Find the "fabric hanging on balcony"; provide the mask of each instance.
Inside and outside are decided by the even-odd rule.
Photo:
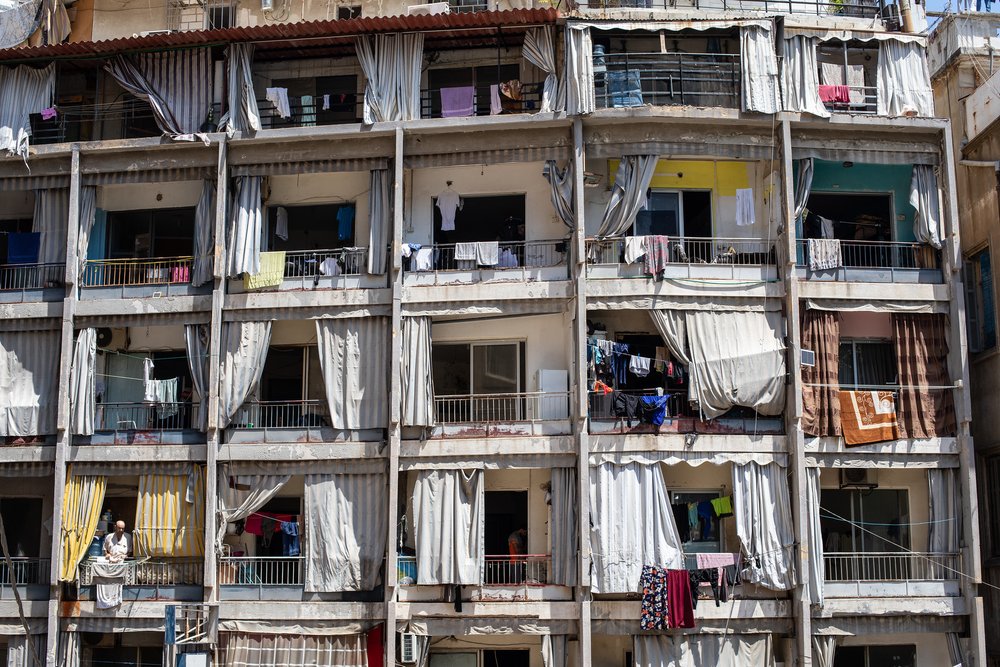
[[[137,54],[132,56],[116,55],[105,65],[105,70],[127,91],[150,104],[159,129],[165,134],[176,135],[199,133],[210,115],[213,98],[214,71],[210,48],[192,48],[179,50]]]
[[[221,632],[219,636],[221,660],[220,667],[297,667],[305,664],[314,667],[368,667],[368,660],[365,635],[310,635],[264,634]]]
[[[626,155],[621,158],[611,189],[610,197],[597,233],[597,237],[604,238],[622,236],[633,225],[637,214],[646,204],[646,197],[658,160],[657,155]]]
[[[222,363],[219,394],[219,428],[225,428],[258,386],[265,362],[270,342],[272,322],[227,322],[223,324],[221,344]]]
[[[69,193],[68,189],[35,190],[34,209],[32,231],[40,233],[40,240],[38,260],[38,264],[65,264],[67,254],[66,250],[67,230],[69,215]]]
[[[703,634],[671,635],[661,634],[633,635],[634,662],[636,667],[774,667],[773,641],[771,633],[721,635]]]
[[[477,585],[481,583],[481,573],[483,564],[484,474],[482,470],[422,470],[417,472],[412,497],[413,517],[412,521],[417,564],[417,583],[422,584],[434,584]]]
[[[216,181],[205,180],[203,184],[202,193],[195,210],[195,236],[194,255],[191,273],[191,286],[196,287],[213,282],[214,240]]]
[[[0,331],[0,436],[31,436],[55,433],[61,333],[56,331]]]
[[[30,115],[52,106],[55,89],[55,64],[40,69],[24,65],[13,68],[0,67],[0,150],[5,151],[10,155],[19,155],[26,161],[28,156],[29,138],[31,134]]]
[[[824,606],[824,587],[825,579],[824,556],[824,548],[820,517],[820,506],[821,496],[820,477],[821,469],[816,467],[807,467],[805,471],[806,475],[806,504],[808,531],[808,553],[809,575],[808,598],[813,605]]]
[[[557,73],[554,33],[552,26],[530,28],[525,34],[522,50],[523,58],[546,73],[539,111],[543,113],[564,111],[566,106],[565,89],[560,83]]]
[[[388,422],[387,374],[388,363],[386,352],[389,348],[389,329],[387,317],[316,319],[317,346],[332,427],[336,429],[366,429],[385,428]]]
[[[566,92],[566,114],[572,116],[593,113],[596,107],[593,55],[593,46],[589,27],[567,24],[565,32],[565,73],[563,82]]]
[[[542,636],[541,652],[542,656],[543,667],[566,667],[568,656],[568,635],[553,635],[547,634]]]
[[[575,229],[576,223],[574,200],[574,185],[575,181],[573,161],[569,160],[564,169],[559,169],[555,160],[547,160],[543,169],[543,174],[550,186],[550,195],[552,204],[562,222],[571,230]]]
[[[409,426],[432,426],[435,422],[435,410],[431,335],[432,327],[431,318],[426,316],[402,317],[402,343],[403,353],[400,367],[403,398],[402,424]]]
[[[366,78],[363,112],[363,124],[370,125],[379,122],[415,120],[420,118],[420,82],[423,59],[424,33],[376,35],[359,36],[355,41],[357,56]]]
[[[608,462],[591,468],[590,515],[593,583],[593,593],[629,593],[637,591],[642,567],[646,565],[670,569],[684,568],[681,545],[660,464],[629,463],[622,465]],[[630,521],[622,521],[623,517],[631,517]]]
[[[551,510],[550,529],[552,549],[551,583],[564,586],[576,586],[578,578],[578,565],[577,556],[579,549],[579,538],[577,528],[578,486],[576,469],[571,467],[551,468],[550,492],[551,496]]]
[[[794,36],[789,39],[784,39],[784,55],[782,71],[782,94],[785,111],[809,113],[822,118],[829,118],[831,114],[827,111],[819,95],[819,82],[817,58],[817,38],[803,36]]]
[[[877,72],[877,111],[879,116],[903,116],[934,117],[934,104],[925,47],[921,44],[896,40],[879,41],[879,48]]]
[[[77,569],[93,539],[104,502],[107,480],[105,476],[75,474],[71,465],[66,478],[61,529],[61,555],[59,580],[71,582],[77,580]]]
[[[912,168],[909,203],[914,207],[915,211],[913,232],[916,240],[938,249],[942,247],[942,238],[940,204],[937,180],[933,166],[916,164]]]
[[[45,665],[46,648],[46,638],[44,634],[34,634],[30,636],[22,635],[7,637],[7,660],[6,667],[33,667]]]
[[[262,202],[261,195],[263,176],[236,176],[228,230],[227,249],[229,261],[227,276],[235,278],[245,274],[255,275],[260,272],[260,260],[262,229]]]
[[[42,0],[40,4],[40,11],[38,17],[38,29],[29,37],[28,44],[33,47],[59,44],[65,41],[71,32],[72,24],[67,11],[61,0]]]
[[[304,591],[312,592],[372,591],[378,585],[380,569],[384,560],[388,527],[387,512],[388,485],[386,475],[382,473],[370,474],[310,474],[305,476],[305,530],[308,538],[305,542]]]
[[[952,667],[966,667],[972,663],[968,660],[957,632],[950,632],[946,634],[948,646],[949,656]]]
[[[78,274],[81,280],[85,271],[89,248],[90,235],[96,220],[97,209],[96,204],[96,187],[90,186],[83,186],[80,190],[79,213],[79,225],[77,250]]]
[[[813,158],[805,158],[797,161],[797,170],[794,195],[794,219],[799,219],[804,213],[810,194],[814,171],[814,162]]]
[[[681,363],[687,365],[690,373],[689,399],[698,403],[701,412],[708,420],[721,416],[735,406],[750,407],[765,416],[780,415],[784,409],[786,371],[784,349],[784,322],[780,312],[712,312],[690,310],[682,312],[650,310],[650,315],[671,352]]]
[[[929,438],[955,436],[956,426],[952,389],[926,389],[926,387],[943,387],[953,385],[947,368],[949,318],[945,315],[892,313],[891,317],[899,386],[897,409],[899,436],[903,438]]]
[[[253,83],[252,66],[255,47],[252,43],[233,43],[226,49],[226,56],[228,69],[227,112],[220,120],[219,127],[223,130],[243,133],[259,131],[262,127]]]
[[[21,4],[16,4],[0,12],[0,49],[7,49],[17,47],[29,39],[39,26],[40,10],[43,0],[30,0]]]
[[[194,391],[199,401],[196,427],[203,432],[207,430],[208,404],[208,394],[210,326],[201,324],[187,324],[184,329],[185,347],[189,371]]]
[[[370,275],[384,275],[387,267],[387,251],[393,223],[390,190],[392,186],[392,179],[388,169],[376,169],[370,171],[370,185],[368,198],[369,206],[369,241],[367,270]]]
[[[187,475],[143,474],[139,477],[135,524],[133,532],[135,557],[195,558],[204,556],[205,472],[204,466],[195,465]]]
[[[60,630],[58,635],[57,646],[57,664],[61,667],[80,667],[81,663],[80,658],[80,648],[81,646],[80,633],[75,631]]]
[[[71,404],[72,433],[79,435],[93,435],[96,409],[95,399],[96,391],[96,328],[86,328],[79,331],[76,342],[71,370],[70,396]]]
[[[837,648],[838,637],[834,636],[830,636],[812,635],[812,648],[813,662],[816,667],[833,667]]]
[[[227,525],[246,518],[260,509],[277,494],[290,478],[289,474],[273,474],[262,464],[258,464],[259,472],[254,475],[246,472],[246,464],[241,464],[238,472],[234,471],[234,466],[221,462],[217,473],[218,517],[216,544],[217,553],[221,553]]]
[[[840,436],[839,366],[840,318],[838,312],[812,310],[806,309],[803,316],[801,347],[805,350],[812,350],[815,354],[815,366],[802,366],[802,395],[803,405],[802,428],[805,433],[812,436]]]
[[[780,79],[772,28],[753,25],[740,27],[740,59],[743,65],[741,94],[743,111],[753,111],[763,113],[777,113],[780,109]]]
[[[960,492],[957,470],[953,468],[928,469],[929,506],[930,510],[928,537],[928,552],[935,554],[959,554],[962,523]],[[934,572],[935,578],[953,578],[954,573],[940,568],[941,572]],[[931,564],[932,569],[936,566]]]
[[[776,464],[760,465],[752,463],[733,466],[733,496],[738,535],[750,564],[744,574],[744,580],[774,590],[791,590],[796,582],[793,559],[794,537],[790,506],[788,482],[784,470]]]

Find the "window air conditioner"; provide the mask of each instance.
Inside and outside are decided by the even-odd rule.
[[[429,15],[446,14],[450,13],[450,2],[435,2],[422,5],[413,5],[407,6],[407,15]]]
[[[417,659],[417,635],[410,633],[400,633],[400,660],[404,663],[415,663]]]
[[[840,488],[865,488],[872,489],[878,487],[877,478],[877,472],[875,469],[861,468],[843,468],[840,472],[841,475]]]

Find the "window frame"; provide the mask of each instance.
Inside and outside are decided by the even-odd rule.
[[[977,355],[990,352],[997,349],[997,330],[996,303],[993,285],[992,257],[990,246],[986,246],[963,258],[963,281],[965,286],[967,339],[970,354]],[[983,280],[983,262],[985,258],[989,273],[989,282]],[[992,333],[986,328],[987,312],[992,322]]]
[[[699,541],[690,540],[681,544],[684,555],[702,553],[725,553],[725,538],[722,521],[716,516],[714,522],[718,539],[711,541],[707,540]],[[727,494],[724,488],[667,488],[670,505],[691,501],[676,500],[676,496],[712,496],[708,500],[725,497]],[[706,545],[716,545],[715,549],[709,548],[704,550],[691,547],[700,543]]]

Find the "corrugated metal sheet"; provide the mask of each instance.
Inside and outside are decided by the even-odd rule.
[[[101,58],[115,53],[200,46],[222,45],[234,42],[253,42],[258,44],[258,49],[287,48],[305,40],[315,40],[320,43],[368,33],[426,32],[443,33],[442,37],[454,38],[471,36],[484,29],[513,29],[518,32],[529,26],[555,23],[560,14],[551,8],[431,15],[379,17],[315,21],[198,31],[185,31],[137,36],[92,42],[77,42],[46,46],[5,49],[0,50],[0,61],[15,61],[56,58]]]

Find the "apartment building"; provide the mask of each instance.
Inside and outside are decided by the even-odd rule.
[[[921,21],[867,1],[596,0],[571,7],[458,1],[430,5],[249,2],[139,4],[84,0],[68,7],[46,0],[9,9],[8,41],[0,51],[0,251],[0,405],[4,410],[0,502],[5,548],[0,631],[10,665],[388,665],[448,666],[879,665],[926,667],[986,664],[955,160],[949,122],[935,117]],[[107,537],[124,521],[126,547]]]

